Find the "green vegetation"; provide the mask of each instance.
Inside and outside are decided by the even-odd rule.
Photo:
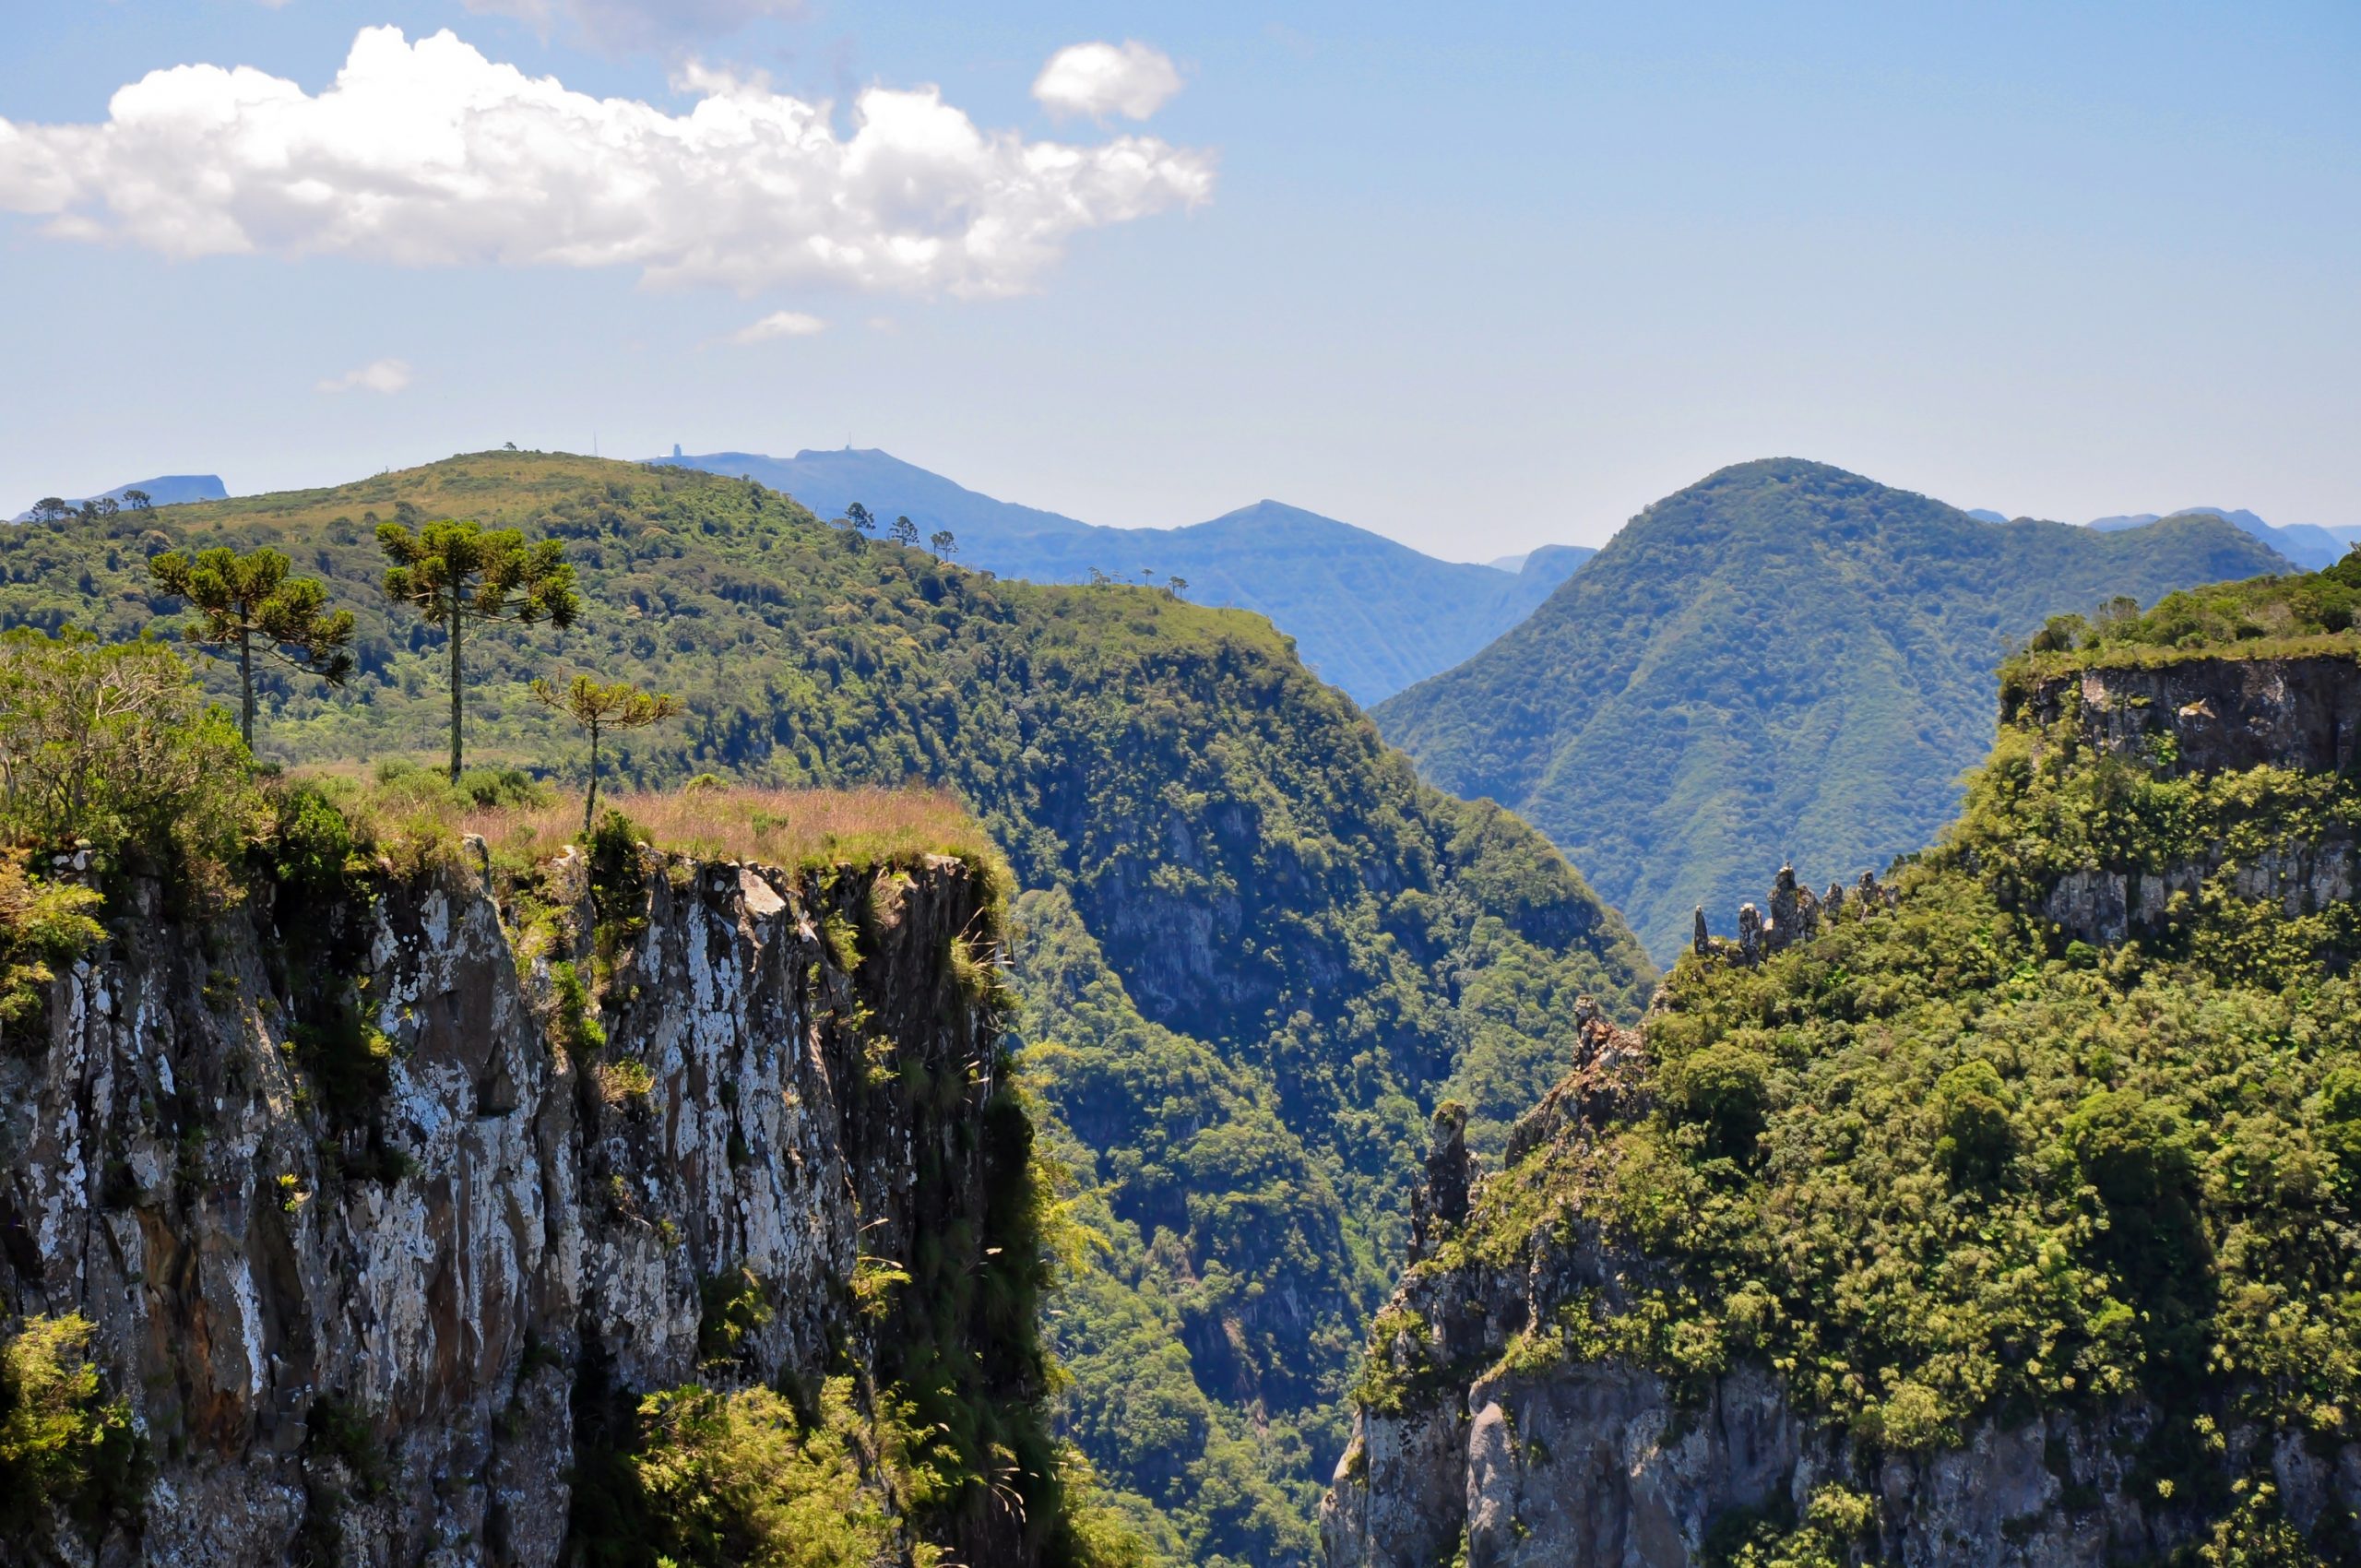
[[[288,576],[291,562],[278,551],[263,548],[245,555],[217,546],[191,556],[182,552],[168,552],[148,562],[152,576],[162,589],[191,603],[198,614],[183,628],[187,640],[212,648],[235,651],[239,673],[241,735],[250,751],[254,742],[255,699],[253,667],[255,652],[340,685],[353,666],[348,647],[355,625],[350,611],[327,611],[324,589],[315,579]]]
[[[640,1407],[649,1440],[631,1460],[660,1530],[660,1561],[702,1568],[873,1568],[896,1561],[895,1520],[887,1506],[897,1493],[919,1504],[931,1502],[940,1482],[922,1460],[913,1464],[914,1435],[890,1417],[863,1420],[855,1409],[849,1379],[832,1379],[822,1388],[817,1417],[807,1425],[784,1397],[762,1386],[726,1394],[694,1386],[647,1396]],[[911,1556],[918,1568],[941,1561],[941,1550],[920,1543]],[[863,1469],[889,1467],[883,1487],[871,1485]]]
[[[486,532],[474,521],[448,520],[423,524],[415,533],[399,520],[378,525],[377,540],[393,565],[386,572],[382,588],[389,599],[415,609],[427,624],[445,631],[449,670],[450,732],[449,778],[456,784],[462,774],[463,648],[465,627],[507,621],[528,626],[545,618],[561,630],[571,624],[580,606],[561,543],[546,540],[528,546],[514,529]],[[595,793],[595,743],[592,787]]]
[[[977,494],[882,452],[828,449],[781,459],[740,452],[691,457],[679,460],[718,475],[751,478],[801,499],[825,517],[863,500],[881,513],[907,512],[915,530],[929,529],[934,555],[951,557],[955,528],[970,564],[1010,577],[1042,583],[1154,582],[1207,601],[1266,616],[1294,641],[1307,666],[1360,703],[1370,704],[1471,656],[1529,612],[1592,551],[1573,546],[1544,547],[1521,572],[1436,559],[1382,536],[1299,508],[1267,500],[1194,526],[1173,529],[1102,528]]]
[[[2063,669],[2096,666],[2147,665],[2206,657],[2284,657],[2314,653],[2361,654],[2361,635],[2355,634],[2355,617],[2361,617],[2361,549],[2319,572],[2262,576],[2171,592],[2143,613],[2135,599],[2116,598],[2091,617],[2076,614],[2052,615],[2003,675],[2021,679]]]
[[[0,1336],[0,1527],[12,1546],[46,1541],[58,1510],[94,1538],[110,1526],[135,1523],[144,1497],[148,1462],[145,1444],[134,1429],[128,1404],[105,1397],[98,1367],[87,1358],[94,1325],[79,1313],[58,1317],[34,1316]]]
[[[590,1503],[589,1556],[617,1562],[934,1562],[947,1541],[1024,1537],[1053,1565],[1118,1565],[1137,1559],[1132,1536],[1094,1503],[1089,1468],[1051,1437],[1045,1412],[1052,1369],[1038,1335],[1053,1199],[1035,1158],[1031,1113],[1007,1087],[985,1098],[955,1063],[947,1073],[877,1074],[863,1114],[914,1132],[908,1266],[877,1266],[849,1283],[877,1338],[860,1357],[848,1323],[838,1358],[877,1377],[861,1399],[863,1447],[854,1445],[849,1379],[828,1383],[807,1420],[777,1391],[680,1389],[642,1401],[627,1443],[587,1455],[593,1480],[628,1475],[636,1489]],[[272,883],[274,988],[288,1004],[287,1050],[303,1072],[295,1102],[320,1112],[326,1173],[398,1181],[409,1170],[382,1138],[394,1051],[359,1006],[350,905],[372,881],[455,869],[459,826],[482,821],[497,893],[529,921],[550,919],[531,851],[552,845],[551,790],[512,772],[441,778],[395,760],[366,779],[332,773],[258,779],[180,660],[151,642],[113,646],[20,629],[5,645],[10,708],[0,732],[10,831],[41,844],[88,820],[108,835],[90,849],[113,863],[148,855],[161,873],[202,851],[232,901],[251,876]],[[136,1505],[137,1454],[125,1407],[101,1404],[84,1319],[31,1323],[0,1359],[0,1477],[34,1526],[61,1506],[95,1524]],[[706,786],[682,809],[705,835],[807,856],[851,839],[919,859],[964,852],[979,869],[979,941],[993,939],[1007,897],[1007,872],[975,826],[936,794],[869,790],[821,798]],[[305,1550],[334,1555],[346,1491],[375,1497],[386,1485],[383,1455],[367,1414],[326,1397],[311,1412]],[[103,934],[83,911],[97,896],[31,881],[13,846],[0,885],[10,984],[37,1007],[42,967]],[[612,810],[585,836],[602,968],[666,851]],[[700,1342],[709,1372],[730,1377],[775,1313],[768,1286],[743,1269],[708,1282]],[[552,965],[552,1034],[577,1057],[603,1049],[591,990],[573,965]],[[867,922],[894,864],[836,865],[820,885]],[[1000,991],[973,957],[943,954],[947,982],[970,1000],[995,1005]],[[598,1067],[611,1099],[647,1095],[645,1065],[618,1060]],[[211,1005],[240,1006],[240,987],[218,972],[205,988]],[[279,1179],[279,1205],[293,1213],[307,1197],[291,1173]],[[185,1130],[184,1150],[203,1148],[202,1126]]]
[[[2286,569],[2267,547],[2219,518],[2185,517],[2113,534],[2032,520],[1988,526],[1940,504],[1822,465],[1782,458],[1731,467],[1649,507],[1527,620],[1465,663],[1379,707],[1380,726],[1442,789],[1501,801],[1547,832],[1664,961],[1686,944],[1696,906],[1721,926],[1786,858],[1814,881],[1848,880],[1928,841],[1958,806],[1958,778],[1979,760],[1991,731],[1991,668],[2053,613],[2086,611],[2120,592],[2150,600],[2173,588]]]
[[[642,693],[625,683],[600,684],[586,675],[578,675],[563,690],[537,678],[529,688],[536,700],[573,719],[589,737],[589,755],[583,816],[583,833],[587,839],[595,818],[601,735],[607,731],[642,729],[680,713],[679,705],[668,695]]]
[[[2258,1550],[2288,1528],[2256,1493],[2272,1434],[2343,1444],[2361,1408],[2361,1276],[2347,1241],[2361,1206],[2360,910],[2352,901],[2241,897],[2238,869],[2276,845],[2345,841],[2361,830],[2361,782],[2267,767],[2201,778],[2085,752],[2071,717],[2043,731],[2010,724],[1940,843],[1901,872],[1898,908],[1850,908],[1814,940],[1749,965],[1723,956],[1682,960],[1646,1025],[1655,1111],[1598,1138],[1551,1143],[1481,1191],[1471,1224],[1432,1267],[1509,1262],[1579,1223],[1597,1227],[1635,1288],[1619,1308],[1586,1295],[1530,1335],[1573,1357],[1626,1356],[1662,1372],[1692,1397],[1739,1360],[1767,1362],[1805,1408],[1848,1431],[1870,1455],[1957,1444],[1975,1423],[2144,1399],[2159,1417],[2133,1479],[2219,1526],[2223,1551]],[[2198,880],[2140,940],[2102,951],[2044,921],[2043,896],[2068,871],[2193,868]],[[1826,1520],[1729,1542],[1730,1562],[1843,1560]]]
[[[54,637],[19,627],[0,636],[0,837],[43,851],[87,848],[98,873],[108,875],[131,861],[182,873],[188,887],[219,891],[239,861],[255,804],[246,750],[227,719],[208,707],[181,659],[152,641],[109,646],[76,631]]]
[[[1062,890],[1023,894],[1014,909],[1024,1075],[1043,1100],[1045,1135],[1067,1185],[1065,1205],[1077,1239],[1048,1334],[1072,1376],[1061,1402],[1062,1425],[1100,1471],[1115,1479],[1127,1515],[1167,1559],[1215,1565],[1305,1562],[1317,1552],[1311,1524],[1320,1473],[1343,1441],[1335,1397],[1381,1279],[1366,1239],[1350,1236],[1331,1158],[1321,1159],[1282,1122],[1268,1075],[1141,1018]],[[1310,1319],[1310,1332],[1289,1319],[1290,1305]]]
[[[38,1014],[46,986],[53,980],[56,967],[72,962],[104,940],[105,931],[90,914],[104,902],[101,893],[73,882],[55,882],[29,873],[30,856],[22,850],[0,846],[0,1049],[8,1046],[10,1029]]]
[[[461,516],[562,543],[585,608],[562,642],[571,662],[681,700],[682,721],[615,738],[608,766],[625,790],[715,775],[752,787],[713,835],[810,847],[759,802],[807,789],[932,784],[971,807],[1024,889],[1062,891],[1138,1016],[1224,1067],[1225,1096],[1264,1107],[1225,1134],[1144,1165],[1139,1194],[1169,1193],[1175,1157],[1205,1186],[1204,1215],[1165,1225],[1206,1269],[1177,1310],[1154,1275],[1069,1312],[1058,1332],[1076,1364],[1155,1335],[1157,1365],[1181,1366],[1240,1444],[1179,1481],[1125,1472],[1112,1445],[1093,1450],[1110,1485],[1137,1496],[1226,1496],[1237,1475],[1283,1476],[1294,1522],[1254,1524],[1234,1539],[1308,1541],[1301,1508],[1341,1440],[1329,1408],[1350,1379],[1356,1312],[1380,1259],[1399,1255],[1429,1107],[1446,1092],[1472,1105],[1471,1142],[1496,1149],[1508,1122],[1572,1061],[1572,998],[1590,992],[1619,1015],[1636,1015],[1654,976],[1627,931],[1541,838],[1507,814],[1428,790],[1346,699],[1307,672],[1267,623],[1145,587],[1050,588],[999,580],[821,521],[776,492],[712,474],[499,452],[326,491],[166,509],[142,518],[20,529],[0,538],[0,619],[136,636],[155,620],[146,554],[217,544],[281,548],[356,608],[355,675],[338,691],[258,675],[277,750],[321,764],[425,754],[447,721],[437,702],[449,647],[432,624],[397,623],[374,596],[371,530],[383,516]],[[478,758],[560,780],[587,781],[562,720],[532,699],[529,682],[561,649],[547,627],[503,627],[469,640],[469,718]],[[1111,1169],[1133,1157],[1117,1139],[1151,1125],[1159,1094],[1112,1051],[1089,1075],[1090,1092],[1150,1109],[1126,1122],[1074,1120],[1079,1146]],[[579,833],[571,803],[456,813],[503,860]],[[1299,1238],[1262,1249],[1247,1219],[1270,1193],[1333,1194],[1337,1224],[1312,1214]],[[700,792],[620,802],[660,842],[690,839],[723,804]],[[355,804],[356,834],[398,867],[404,843],[448,844],[448,827],[411,834],[399,809]],[[1102,1028],[1045,1022],[1033,1035],[1083,1049]],[[1298,1318],[1268,1303],[1293,1295],[1319,1304]],[[418,789],[349,780],[353,795]],[[931,828],[883,826],[914,844]]]

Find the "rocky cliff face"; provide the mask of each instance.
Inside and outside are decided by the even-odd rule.
[[[2039,726],[2069,722],[2089,751],[2170,777],[2202,776],[2267,766],[2330,776],[2349,776],[2361,762],[2361,666],[2349,657],[2325,655],[2297,659],[2205,659],[2153,667],[2101,667],[2043,681],[2024,695],[2021,715]],[[2167,865],[2089,867],[2059,877],[2044,904],[2045,916],[2078,939],[2107,945],[2162,930],[2206,883],[2226,868],[2237,897],[2278,900],[2292,916],[2353,898],[2361,884],[2361,845],[2349,831],[2332,824],[2325,829],[2260,844],[2216,843],[2197,858]]]
[[[2326,655],[2273,659],[2205,658],[2153,665],[2100,666],[2043,680],[2013,702],[2009,719],[2022,716],[2045,726],[2070,717],[2086,742],[2104,754],[2155,763],[2178,775],[2224,772],[2261,766],[2336,774],[2349,772],[2361,758],[2361,667],[2352,656]]]
[[[1323,1553],[1331,1568],[1504,1568],[1512,1564],[1665,1568],[1706,1562],[2089,1565],[2166,1560],[2207,1546],[2216,1562],[2348,1562],[2361,1512],[2361,1446],[2338,1424],[2273,1422],[2223,1359],[2175,1405],[2140,1387],[2039,1411],[1985,1408],[1936,1443],[1878,1443],[1805,1407],[1764,1359],[1788,1348],[1785,1338],[1683,1387],[1603,1345],[1596,1325],[1678,1297],[1691,1281],[1593,1218],[1593,1207],[1519,1170],[1477,1182],[1477,1208],[1546,1216],[1503,1246],[1500,1230],[1453,1241],[1470,1180],[1451,1122],[1440,1118],[1411,1268],[1376,1324],[1351,1441],[1321,1511]],[[2294,785],[2260,783],[2156,867],[2124,866],[2107,853],[2027,900],[2028,965],[2095,968],[2108,959],[2061,950],[2069,940],[2107,946],[2177,921],[2194,930],[2193,897],[2296,921],[2355,898],[2357,867],[2348,777],[2361,751],[2361,682],[2350,659],[2200,660],[2149,670],[2093,670],[2035,688],[2007,718],[2033,731],[2073,723],[2084,756],[2121,758],[2150,782],[2272,769]],[[1517,1127],[1508,1156],[1598,1146],[1651,1111],[1658,1088],[1648,1039],[1661,1010],[1634,1031],[1588,1024],[1583,1066]],[[1910,921],[1908,899],[1872,884],[1816,897],[1784,869],[1764,909],[1747,905],[1731,941],[1696,921],[1695,963],[1769,973],[1779,955],[1841,921]],[[2284,1557],[2256,1555],[2229,1512],[2263,1498]],[[1804,1555],[1725,1555],[1758,1531],[1821,1530]],[[1940,1259],[1900,1260],[1920,1307],[1936,1311]],[[2156,1467],[2193,1430],[2203,1442],[2177,1491]],[[1804,1022],[1816,992],[1798,988],[1774,1022]],[[1971,851],[1953,861],[1946,897],[1979,873]],[[2335,1207],[2296,1225],[2349,1235]],[[1728,1303],[1706,1295],[1692,1314],[1725,1313]],[[2320,1043],[2337,1062],[2351,1039]],[[2343,970],[2350,952],[2319,960]]]
[[[42,1043],[13,1039],[0,1060],[0,1281],[17,1315],[87,1313],[110,1385],[128,1397],[155,1466],[142,1528],[117,1528],[93,1550],[101,1562],[168,1564],[559,1562],[566,1544],[576,1444],[611,1395],[681,1384],[698,1374],[713,1281],[756,1284],[775,1310],[753,1318],[720,1378],[772,1381],[873,1361],[875,1324],[850,1307],[857,1259],[983,1233],[994,1154],[979,1130],[997,1085],[997,1015],[973,980],[999,937],[979,875],[956,860],[791,877],[755,866],[648,860],[628,897],[593,913],[578,861],[551,873],[555,915],[521,943],[477,873],[444,871],[318,898],[264,895],[225,920],[176,919],[155,886],[136,890],[113,945],[57,980]],[[955,1554],[974,1564],[1026,1562],[1024,1528],[986,1510],[965,1521]],[[602,917],[612,968],[603,1006],[586,1019],[569,988]]]

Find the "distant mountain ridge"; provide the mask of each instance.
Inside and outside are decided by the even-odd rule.
[[[2088,526],[2096,530],[2112,532],[2151,524],[2173,517],[2207,516],[2218,517],[2267,544],[2292,562],[2309,570],[2320,570],[2340,561],[2361,529],[2332,529],[2307,524],[2272,525],[2250,510],[2193,505],[2167,514],[2129,514],[2093,519]]]
[[[2089,611],[2118,593],[2150,602],[2172,588],[2288,570],[2285,558],[2219,517],[2179,517],[2116,532],[2027,519],[1991,525],[1941,503],[1821,464],[1778,458],[1728,468],[1647,508],[1525,622],[1471,660],[1382,703],[1373,717],[1430,779],[1461,796],[1495,798],[1551,836],[1662,961],[1687,941],[1696,904],[1726,918],[1785,857],[1813,882],[1853,877],[1925,842],[1957,806],[1957,778],[1982,755],[1991,729],[1991,669],[2050,613]]]
[[[84,502],[111,499],[121,503],[131,490],[144,491],[156,506],[228,498],[228,492],[219,476],[211,474],[189,475],[168,475],[129,482],[92,496],[65,498],[70,505],[79,507]],[[30,506],[10,520],[18,522],[29,521],[32,513]]]
[[[1200,602],[1258,612],[1296,640],[1300,658],[1324,679],[1366,707],[1472,656],[1526,615],[1596,552],[1581,546],[1548,545],[1522,559],[1522,570],[1438,560],[1370,530],[1268,499],[1201,524],[1173,529],[1112,529],[988,496],[878,450],[847,448],[779,458],[741,452],[670,456],[658,462],[752,479],[793,496],[823,517],[837,517],[858,501],[885,523],[908,515],[924,536],[944,528],[955,534],[960,562],[1007,576],[1052,583],[1084,582],[1098,572],[1116,578],[1186,579],[1188,597]]]

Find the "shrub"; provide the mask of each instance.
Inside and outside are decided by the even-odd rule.
[[[702,1311],[698,1336],[700,1359],[707,1362],[728,1361],[739,1356],[746,1340],[769,1324],[775,1316],[768,1286],[752,1269],[743,1266],[706,1279],[701,1289]]]
[[[594,1016],[588,990],[574,962],[560,962],[551,965],[553,1013],[552,1025],[557,1042],[578,1069],[588,1065],[597,1051],[606,1044],[606,1032]]]
[[[896,1528],[881,1491],[863,1483],[862,1424],[853,1406],[850,1381],[839,1378],[824,1384],[817,1419],[807,1426],[782,1396],[760,1386],[725,1395],[694,1385],[650,1395],[640,1405],[646,1443],[632,1461],[661,1538],[658,1559],[688,1568],[877,1568],[895,1560]],[[940,1554],[921,1546],[913,1555],[920,1564],[931,1563]]]
[[[0,1042],[14,1027],[34,1016],[42,1004],[44,988],[53,980],[53,966],[69,963],[104,940],[106,932],[89,912],[102,901],[99,893],[76,884],[42,881],[29,875],[27,853],[0,846]]]
[[[12,1542],[45,1533],[57,1507],[88,1530],[136,1516],[146,1489],[148,1466],[144,1443],[133,1428],[128,1403],[104,1398],[99,1371],[87,1356],[95,1330],[89,1320],[77,1314],[28,1319],[18,1332],[0,1341],[0,1526]]]
[[[357,846],[351,824],[315,780],[303,780],[279,786],[272,794],[273,821],[267,847],[274,876],[280,885],[314,899],[326,899],[341,890]]]
[[[2067,1122],[2065,1132],[2080,1170],[2111,1211],[2147,1214],[2183,1195],[2195,1172],[2187,1123],[2177,1109],[2132,1090],[2099,1090],[2085,1097]]]
[[[2361,1182],[2361,1066],[2348,1064],[2336,1067],[2326,1075],[2319,1099],[2322,1143],[2343,1165],[2350,1176]]]
[[[1708,1157],[1743,1161],[1752,1157],[1764,1126],[1770,1063],[1761,1052],[1722,1040],[1667,1064],[1661,1081],[1667,1103],[1683,1120],[1703,1126]]]
[[[107,645],[72,629],[55,637],[21,627],[0,636],[0,834],[45,849],[87,841],[105,865],[135,851],[208,889],[222,890],[258,808],[248,754],[228,715],[208,706],[185,664],[168,648],[151,642]]]
[[[1977,1184],[1995,1181],[2015,1150],[2015,1136],[2006,1087],[1992,1064],[1978,1058],[1952,1069],[1937,1083],[1935,1103],[1940,1131],[1936,1145],[1936,1159],[1962,1184]]]

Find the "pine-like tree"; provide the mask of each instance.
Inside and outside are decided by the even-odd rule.
[[[516,529],[486,531],[471,519],[423,523],[416,531],[399,522],[380,524],[376,537],[393,565],[383,581],[387,597],[416,609],[429,624],[445,627],[449,637],[450,739],[449,777],[456,784],[462,768],[463,697],[463,634],[468,624],[507,621],[528,625],[545,618],[562,629],[571,624],[579,611],[573,567],[564,560],[562,541],[548,540],[528,543]]]
[[[161,589],[189,602],[196,613],[184,627],[184,637],[204,647],[236,654],[241,688],[241,731],[249,751],[253,749],[255,709],[254,663],[256,653],[338,686],[349,677],[353,662],[349,648],[355,628],[351,612],[327,610],[326,590],[315,578],[289,576],[289,557],[265,546],[243,556],[228,547],[214,547],[191,556],[180,550],[162,553],[149,562],[151,575]]]
[[[540,678],[531,682],[531,693],[538,701],[570,719],[588,735],[590,749],[588,787],[586,795],[583,832],[587,842],[593,823],[599,779],[600,738],[605,731],[643,728],[680,713],[680,705],[669,695],[643,693],[627,683],[602,684],[579,674],[562,689]]]

